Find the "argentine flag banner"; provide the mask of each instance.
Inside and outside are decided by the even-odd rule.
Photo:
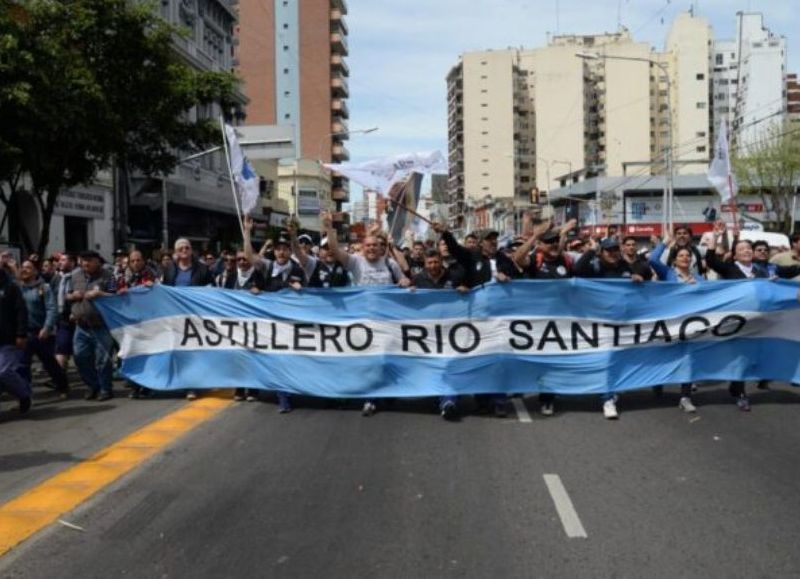
[[[627,280],[569,280],[492,283],[463,295],[451,290],[405,290],[394,288],[303,289],[259,294],[212,288],[137,288],[123,295],[98,299],[95,303],[120,347],[123,375],[138,384],[157,389],[248,387],[327,397],[401,397],[480,393],[548,392],[568,394],[592,394],[703,380],[748,380],[767,379],[800,382],[800,307],[797,283],[765,280],[718,282],[695,285],[672,283],[633,283]]]

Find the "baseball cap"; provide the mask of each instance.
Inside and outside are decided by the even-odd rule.
[[[306,234],[302,234],[297,238],[299,243],[305,243],[313,245],[313,241],[310,235]]]
[[[560,234],[558,230],[554,229],[550,229],[544,233],[541,237],[541,241],[546,243],[560,240]]]
[[[274,240],[274,245],[291,245],[290,237],[288,231],[281,231]]]
[[[488,239],[493,237],[495,238],[499,237],[499,232],[495,230],[491,230],[484,232],[481,236],[481,240],[483,240]]]
[[[600,250],[606,250],[619,249],[620,245],[619,246],[619,241],[615,238],[605,238],[600,244]]]

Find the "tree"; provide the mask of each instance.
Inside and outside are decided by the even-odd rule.
[[[10,87],[0,90],[0,155],[0,180],[3,184],[0,198],[8,214],[18,217],[19,176],[26,175],[41,216],[41,233],[37,239],[22,226],[19,233],[26,250],[44,252],[49,240],[50,221],[61,189],[91,182],[98,172],[113,165],[150,174],[168,173],[175,165],[177,151],[204,148],[219,141],[219,129],[214,119],[195,121],[187,113],[194,107],[218,101],[226,111],[232,108],[238,80],[228,72],[199,72],[183,62],[173,49],[173,39],[181,33],[158,16],[153,5],[122,0],[0,1],[0,87]]]
[[[800,129],[789,125],[774,124],[765,130],[760,140],[748,146],[745,152],[733,158],[734,173],[740,186],[740,192],[750,193],[760,196],[767,215],[771,215],[775,218],[764,222],[768,229],[790,233],[794,216],[792,212],[793,202],[800,179]]]

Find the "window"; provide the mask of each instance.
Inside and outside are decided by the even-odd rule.
[[[284,68],[283,71],[284,74],[289,74],[289,68]]]
[[[291,118],[290,114],[288,113],[287,113],[284,115],[284,119],[288,119],[287,120]]]
[[[724,79],[719,79],[718,82],[719,85],[728,85],[730,80],[722,78]]]
[[[481,105],[480,106],[484,108],[489,106],[488,105],[487,103],[481,103]]]
[[[723,63],[724,55],[722,54],[716,54],[715,57],[715,64],[718,65],[722,65]]]
[[[520,181],[522,183],[529,183],[530,181],[530,177],[528,176],[521,176]]]
[[[488,78],[487,75],[481,75],[481,79],[485,79],[484,80]]]
[[[705,78],[705,77],[704,73],[699,73],[696,75],[696,79],[699,80],[704,80]]]
[[[283,49],[284,51],[288,51],[289,50],[289,46],[287,45],[283,45]]]
[[[488,93],[488,89],[481,89],[481,93]]]
[[[696,132],[696,137],[701,138],[707,137],[706,136],[706,132],[702,131],[698,131],[700,132]]]
[[[697,152],[702,153],[706,152],[706,147],[704,146],[698,146],[696,149]]]
[[[487,135],[489,134],[488,131],[482,131],[482,135]]]
[[[697,102],[696,104],[696,108],[699,109],[705,109],[706,107],[706,103],[704,102]]]
[[[481,61],[480,64],[483,65],[487,65],[488,63],[488,62],[484,60],[485,61]]]
[[[284,91],[284,95],[285,97],[289,97],[291,93],[287,90],[288,91]]]
[[[482,173],[482,176],[485,177],[489,177],[490,175],[487,171],[486,173]]]

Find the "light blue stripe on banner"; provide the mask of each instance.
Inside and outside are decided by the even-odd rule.
[[[96,303],[110,329],[162,317],[190,314],[236,318],[337,322],[374,319],[396,320],[469,319],[502,316],[538,316],[588,318],[615,321],[653,320],[714,311],[774,311],[800,308],[798,301],[798,283],[763,280],[718,282],[696,285],[663,282],[635,284],[622,280],[594,280],[572,279],[548,281],[525,280],[502,284],[489,284],[466,295],[459,294],[453,290],[419,290],[415,292],[393,288],[353,288],[330,290],[303,289],[300,293],[289,290],[255,296],[248,293],[212,288],[174,288],[159,286],[149,289],[138,289],[121,296],[98,299]]]
[[[123,374],[138,383],[156,389],[240,387],[283,390],[315,396],[351,398],[366,397],[407,397],[477,393],[555,392],[562,394],[599,394],[658,385],[707,380],[744,380],[771,379],[800,383],[800,347],[798,343],[779,339],[750,338],[716,342],[691,342],[567,356],[485,356],[466,358],[409,357],[405,356],[317,358],[292,355],[265,355],[243,350],[215,351],[180,351],[125,359],[122,368]]]

